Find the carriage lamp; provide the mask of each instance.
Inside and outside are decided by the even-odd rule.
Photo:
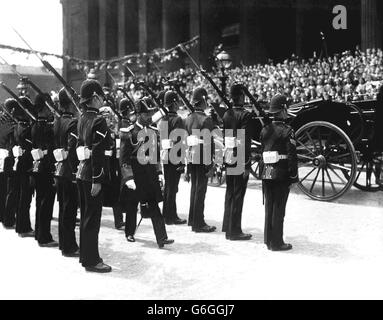
[[[224,94],[225,96],[226,94],[226,86],[228,78],[225,71],[230,68],[232,64],[232,60],[230,55],[225,51],[221,51],[215,58],[217,67],[221,70],[221,77],[219,78],[221,82],[221,87]]]

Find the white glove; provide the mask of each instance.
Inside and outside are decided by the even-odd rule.
[[[136,185],[134,181],[135,180],[130,180],[126,182],[126,187],[127,185],[128,189],[132,190],[136,190]]]
[[[164,184],[164,176],[165,175],[161,174],[159,176],[159,181],[163,186]]]

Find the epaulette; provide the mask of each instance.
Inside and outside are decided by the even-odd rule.
[[[132,125],[126,128],[121,128],[120,131],[122,133],[129,133],[134,129],[134,125]]]

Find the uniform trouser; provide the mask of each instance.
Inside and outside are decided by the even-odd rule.
[[[126,212],[126,217],[125,232],[126,236],[131,236],[135,235],[136,230],[137,226],[137,213],[138,201],[134,190],[130,190],[125,186],[124,186],[121,192],[121,196],[124,197],[123,207]],[[151,219],[157,243],[159,243],[168,238],[167,234],[164,220],[157,202],[149,202],[150,206],[155,206],[155,211]]]
[[[53,238],[51,234],[51,223],[53,212],[55,197],[55,192],[53,175],[46,173],[38,173],[34,175],[36,191],[36,210],[35,233],[35,238],[39,244],[46,244],[53,241]]]
[[[207,189],[208,179],[204,165],[190,165],[191,185],[191,191],[190,204],[188,225],[192,226],[192,230],[201,228],[206,225],[204,218],[204,203]]]
[[[178,218],[176,202],[176,195],[178,192],[178,187],[180,179],[181,174],[177,170],[177,166],[170,164],[166,164],[168,165],[164,165],[164,177],[165,181],[164,192],[163,215],[166,221],[173,221]]]
[[[241,225],[243,204],[247,188],[248,178],[244,178],[243,175],[235,175],[237,176],[229,175],[226,178],[227,187],[226,190],[225,203],[225,207],[222,232],[226,232],[226,236],[234,236],[242,233]]]
[[[289,182],[279,181],[264,181],[263,184],[265,200],[265,218],[264,241],[267,246],[272,247],[279,247],[284,244],[283,237],[283,229],[285,213],[286,206],[290,190],[290,186]]]
[[[102,189],[96,197],[91,196],[92,183],[87,181],[77,181],[77,182],[79,194],[81,216],[80,233],[80,263],[82,263],[83,267],[91,267],[95,266],[102,261],[99,254],[98,243],[98,238],[100,229],[103,201],[103,193]]]
[[[3,217],[3,225],[6,227],[11,227],[15,225],[16,219],[16,214],[19,203],[19,192],[20,180],[18,176],[14,173],[13,173],[8,176],[7,183],[7,190],[5,200],[4,212]]]
[[[78,201],[77,196],[78,198],[77,188],[75,183],[68,179],[63,178],[58,180],[58,193],[61,204],[60,203],[61,210],[59,213],[59,247],[61,251],[65,254],[70,254],[76,252],[79,248],[76,239],[75,232]]]
[[[7,190],[7,177],[5,173],[3,172],[1,173],[0,174],[0,222],[3,222],[5,210],[5,206]]]
[[[118,228],[123,222],[123,209],[121,204],[119,200],[113,207],[113,211],[115,227]]]
[[[27,233],[32,231],[30,219],[30,209],[32,197],[32,193],[33,191],[30,182],[30,177],[28,173],[24,172],[18,172],[15,176],[17,188],[17,192],[18,196],[17,198],[18,204],[16,216],[16,232],[20,234]]]

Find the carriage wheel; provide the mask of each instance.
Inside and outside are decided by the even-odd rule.
[[[357,161],[355,149],[349,137],[339,128],[331,123],[323,122],[312,122],[299,129],[296,134],[300,181],[298,185],[301,190],[312,199],[322,201],[332,201],[342,196],[351,188],[355,181],[357,170]]]
[[[213,177],[209,178],[208,183],[209,186],[214,187],[219,187],[225,184],[226,182],[226,171],[223,166],[216,164],[215,164],[214,168],[215,168]]]
[[[376,192],[382,190],[380,183],[381,165],[380,154],[374,153],[368,146],[366,149],[361,151],[362,153],[359,158],[357,172],[355,181],[354,186],[360,190],[368,192]],[[348,177],[347,172],[344,172],[345,176]]]
[[[254,145],[251,150],[251,164],[250,173],[255,179],[260,180],[260,164],[259,160],[261,159],[260,151],[258,146]]]

